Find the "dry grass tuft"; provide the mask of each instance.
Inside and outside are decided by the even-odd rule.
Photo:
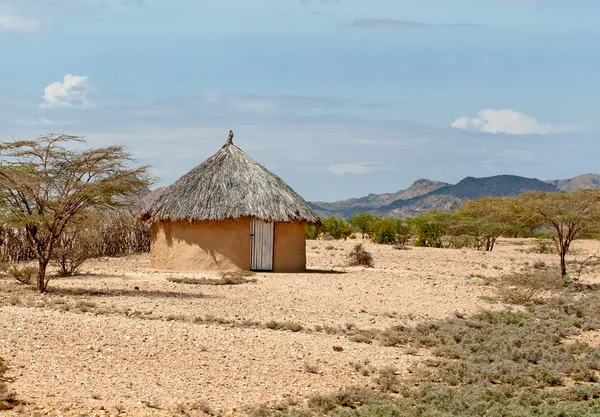
[[[251,272],[241,272],[237,273],[226,273],[222,275],[221,279],[201,278],[198,279],[194,278],[175,278],[171,277],[166,279],[170,282],[183,284],[200,285],[238,285],[248,283],[256,283],[258,279],[248,278],[246,277],[251,276],[255,273]]]
[[[5,266],[4,267],[7,273],[15,279],[22,284],[27,285],[35,285],[38,273],[38,268],[35,266],[24,266],[20,267],[15,265],[9,267]]]
[[[370,252],[369,252],[364,248],[362,243],[358,243],[352,250],[348,255],[348,262],[349,266],[359,266],[374,267],[374,263],[373,258]]]

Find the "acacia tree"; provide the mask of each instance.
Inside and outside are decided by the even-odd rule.
[[[481,245],[487,251],[493,251],[497,239],[512,228],[516,221],[510,208],[512,204],[510,197],[488,197],[477,200],[470,200],[465,202],[461,211],[464,217],[463,222],[463,227],[467,230],[466,234],[474,236],[477,240],[481,240]]]
[[[589,190],[587,191],[577,191],[565,194],[534,192],[526,192],[518,199],[523,211],[539,217],[540,223],[545,225],[552,233],[557,253],[560,258],[561,275],[564,277],[567,273],[566,268],[566,256],[573,241],[582,237],[598,228],[600,220],[600,191]]]
[[[37,288],[40,292],[46,291],[49,279],[46,275],[46,269],[51,259],[56,243],[65,231],[66,227],[87,211],[94,209],[113,208],[127,205],[140,189],[150,184],[146,166],[131,168],[132,156],[121,146],[82,150],[70,149],[65,146],[85,142],[81,137],[62,134],[49,134],[30,141],[20,141],[0,142],[0,214],[4,224],[24,229],[28,243],[38,261]]]
[[[375,220],[372,214],[368,212],[362,212],[354,214],[349,220],[349,223],[358,229],[361,233],[364,240],[365,236],[373,232],[373,228]]]

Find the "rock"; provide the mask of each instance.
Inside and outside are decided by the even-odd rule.
[[[332,348],[334,351],[339,352],[343,351],[344,350],[342,346],[336,345],[335,344]]]
[[[13,409],[14,407],[14,406],[11,402],[5,401],[0,401],[0,411],[9,410]]]

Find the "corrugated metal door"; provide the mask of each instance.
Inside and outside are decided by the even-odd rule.
[[[258,219],[252,218],[251,225],[251,270],[258,271],[273,271],[273,258],[274,226],[274,222],[265,222]]]

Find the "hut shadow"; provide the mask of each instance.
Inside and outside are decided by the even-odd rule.
[[[50,287],[47,292],[55,295],[74,296],[114,297],[140,297],[152,299],[168,298],[175,299],[198,299],[221,298],[213,295],[208,295],[201,293],[192,294],[183,292],[154,290],[134,289],[91,289],[78,287],[68,288],[64,288]]]

